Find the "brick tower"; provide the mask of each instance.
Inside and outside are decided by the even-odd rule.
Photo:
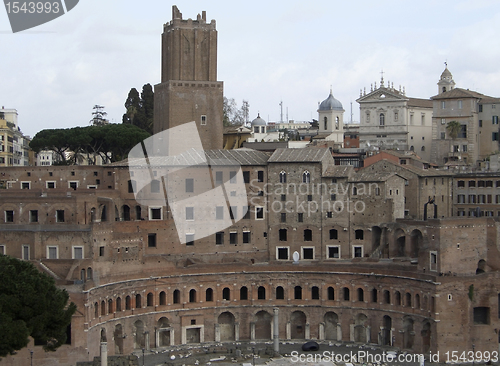
[[[223,143],[223,82],[217,81],[217,33],[215,19],[207,24],[205,11],[194,20],[190,19],[182,20],[182,13],[173,5],[172,10],[172,21],[164,25],[164,31],[162,35],[162,75],[160,84],[155,85],[154,128],[155,133],[189,122],[196,121],[204,150],[215,149],[222,149]]]

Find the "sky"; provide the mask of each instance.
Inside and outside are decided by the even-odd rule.
[[[283,119],[307,122],[317,118],[318,103],[327,98],[331,88],[334,96],[343,104],[345,110],[344,121],[351,120],[351,102],[354,121],[359,120],[359,105],[355,102],[364,87],[368,92],[372,83],[379,85],[382,71],[386,85],[389,80],[397,88],[404,86],[408,97],[429,98],[438,93],[437,84],[446,62],[457,86],[500,98],[500,4],[497,0],[345,1],[216,1],[180,0],[173,2],[154,0],[81,0],[74,9],[57,19],[29,30],[13,34],[5,11],[0,8],[0,106],[17,109],[19,125],[24,134],[34,136],[39,130],[89,125],[94,105],[103,105],[111,123],[121,123],[125,110],[124,103],[131,88],[141,89],[146,82],[154,85],[160,83],[161,55],[161,36],[163,25],[171,20],[172,5],[177,5],[184,19],[194,18],[203,11],[207,11],[207,20],[216,19],[218,34],[218,80],[224,82],[224,96],[235,99],[239,107],[245,99],[250,104],[250,120],[256,118],[258,113],[267,121],[279,121],[283,101]]]

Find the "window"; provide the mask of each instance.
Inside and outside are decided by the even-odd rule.
[[[492,141],[499,141],[499,133],[497,132],[492,132]]]
[[[230,171],[230,183],[232,184],[236,184],[237,180],[236,175],[237,177],[237,172],[235,171]]]
[[[224,232],[217,232],[216,235],[216,245],[223,245],[224,243]]]
[[[324,117],[324,130],[327,130],[328,128],[328,118],[326,117]]]
[[[331,194],[331,199],[329,200],[333,201],[336,201],[336,194]]]
[[[263,220],[264,218],[264,207],[262,207],[256,206],[255,208],[256,220]]]
[[[287,229],[280,229],[279,232],[279,241],[287,241]]]
[[[314,247],[302,247],[302,259],[307,260],[313,260],[314,258]]]
[[[335,300],[335,293],[334,288],[330,286],[329,288],[328,286],[327,292],[328,300],[332,301]]]
[[[224,216],[223,214],[224,212],[224,207],[222,206],[216,206],[216,220],[223,220]]]
[[[333,212],[332,211],[328,211],[326,215],[328,219],[329,218],[332,218],[333,216]]]
[[[282,194],[280,198],[281,201],[284,202],[286,201],[286,195],[284,194]]]
[[[212,302],[213,300],[213,290],[211,288],[207,288],[209,289],[206,289],[206,293],[205,300],[207,302]]]
[[[363,230],[356,230],[355,233],[355,239],[358,240],[363,240],[364,238],[364,234]]]
[[[30,260],[30,246],[28,245],[23,245],[22,250],[22,259],[25,260]]]
[[[191,289],[189,292],[189,302],[191,303],[195,303],[197,301],[196,298],[196,291],[195,289]]]
[[[312,202],[313,198],[313,195],[308,195],[307,197],[307,201],[310,202]]]
[[[479,120],[479,127],[483,127],[483,121],[481,120]]]
[[[384,126],[385,124],[385,116],[382,112],[379,117],[380,126]]]
[[[230,244],[236,245],[238,240],[238,233],[236,232],[230,232]]]
[[[68,184],[68,188],[71,189],[76,190],[78,188],[79,182],[77,181],[69,181]]]
[[[175,291],[174,289],[173,296],[173,303],[176,304],[180,303],[180,292],[177,288]]]
[[[441,132],[440,135],[440,137],[443,141],[445,138],[445,132]]]
[[[5,245],[0,245],[0,255],[4,255],[6,254]]]
[[[304,171],[302,177],[302,182],[305,183],[310,183],[310,173],[308,171]]]
[[[242,218],[243,219],[250,219],[250,206],[243,206],[242,211],[243,209],[244,215]]]
[[[135,190],[136,192],[136,181],[132,180],[129,180],[128,183],[128,193],[134,193]]]
[[[201,115],[201,120],[200,124],[202,125],[206,125],[207,121],[207,116],[205,115]]]
[[[445,109],[446,108],[446,104],[445,101],[441,101],[441,109]]]
[[[185,208],[186,220],[189,221],[193,221],[194,219],[194,207],[187,207]]]
[[[494,115],[493,117],[492,115],[492,124],[498,124],[498,116]]]
[[[488,307],[475,307],[473,310],[474,324],[477,325],[486,324],[490,324],[490,308]]]
[[[468,195],[468,203],[471,204],[475,204],[476,202],[476,195]]]
[[[299,222],[303,222],[303,213],[298,213],[298,216],[297,221]]]
[[[471,187],[476,187],[476,181],[472,180],[471,179],[468,183],[468,186]]]
[[[264,182],[264,171],[259,171],[257,172],[258,178],[257,177],[258,181],[259,182]]]
[[[277,260],[288,260],[289,258],[289,247],[277,247],[276,250],[276,254]]]
[[[276,299],[281,300],[285,299],[284,298],[284,290],[282,286],[278,286],[276,289]]]
[[[58,259],[58,247],[56,246],[48,246],[47,249],[47,259]]]
[[[29,220],[31,223],[35,223],[38,222],[38,210],[30,210],[29,216]]]
[[[160,207],[150,207],[149,210],[149,214],[150,220],[162,220],[162,208]]]
[[[353,246],[353,254],[352,252],[353,258],[359,258],[363,257],[363,246]]]
[[[56,210],[56,222],[60,223],[65,221],[64,214],[64,210]]]
[[[259,300],[263,300],[266,299],[266,291],[265,287],[261,286],[259,286],[257,292],[258,298]]]
[[[331,240],[337,240],[338,238],[338,231],[335,229],[330,229],[329,233],[330,239]]]
[[[194,191],[194,179],[190,178],[189,178],[185,180],[185,191],[189,193],[195,192]]]
[[[21,182],[21,189],[30,189],[31,182]]]
[[[295,286],[294,291],[294,299],[302,299],[302,287],[300,286]]]
[[[99,256],[102,257],[104,256],[105,252],[105,248],[104,246],[100,246],[99,249]]]
[[[457,187],[460,188],[466,187],[465,186],[465,181],[461,180],[460,179],[457,183]]]
[[[248,171],[243,171],[243,179],[245,184],[250,183],[250,172]]]
[[[149,233],[148,236],[148,247],[156,247],[157,244],[156,243],[157,234],[155,233]]]
[[[304,233],[304,241],[312,241],[312,230],[308,229],[305,229],[303,235]]]
[[[217,171],[215,175],[216,176],[215,179],[215,185],[221,185],[223,182],[223,172],[219,171]]]
[[[226,287],[226,288],[223,289],[222,296],[223,300],[230,301],[230,289]]]
[[[432,271],[437,271],[437,252],[435,251],[431,251],[430,254],[430,268],[428,268]]]
[[[150,184],[150,189],[151,193],[159,193],[160,191],[160,181],[158,180],[152,180]]]
[[[248,300],[248,288],[245,286],[244,286],[240,288],[240,300]]]
[[[195,237],[194,239],[194,234],[186,234],[186,246],[193,246],[194,244],[194,243]]]
[[[73,246],[73,251],[72,256],[73,254],[73,259],[83,259],[84,257],[84,248],[81,246]]]
[[[315,300],[319,300],[320,296],[319,289],[317,286],[313,286],[311,289],[311,299]]]
[[[349,288],[345,287],[343,289],[343,300],[345,301],[349,301],[350,299],[350,292]]]
[[[55,189],[56,187],[56,182],[54,181],[46,181],[46,188],[49,189]]]
[[[457,195],[457,203],[465,203],[465,195],[461,194]]]
[[[281,222],[283,223],[286,223],[286,213],[282,213],[280,214],[281,218]]]
[[[243,231],[243,244],[248,244],[250,243],[251,235],[250,231]]]
[[[327,246],[327,253],[328,259],[340,259],[340,246]]]
[[[285,171],[281,171],[279,174],[279,182],[282,183],[286,183],[287,179],[287,175]]]
[[[463,104],[462,100],[458,100],[458,109],[462,109],[463,108]]]

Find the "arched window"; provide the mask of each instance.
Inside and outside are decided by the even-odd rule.
[[[282,286],[278,286],[276,289],[276,299],[284,299],[284,290]]]
[[[151,307],[154,306],[154,297],[153,292],[152,294],[151,292],[147,294],[147,307]]]
[[[101,316],[104,316],[106,313],[106,302],[103,300],[101,303]]]
[[[129,296],[127,296],[125,300],[125,308],[126,310],[130,310],[131,308],[131,297]]]
[[[240,300],[248,300],[248,288],[245,286],[244,286],[240,288]]]
[[[222,297],[224,301],[225,300],[229,301],[230,299],[230,289],[226,287],[226,288],[223,289]]]
[[[357,291],[358,296],[358,300],[359,302],[363,302],[364,300],[364,292],[362,288],[358,288]]]
[[[96,301],[94,304],[94,318],[98,318],[99,316],[99,305]]]
[[[163,291],[161,291],[159,295],[159,305],[166,305],[166,293]]]
[[[114,300],[110,299],[108,301],[108,313],[113,313],[113,301]]]
[[[335,119],[335,129],[338,130],[339,130],[339,119],[338,115]]]
[[[261,286],[258,289],[258,299],[260,300],[264,300],[266,297],[266,291],[265,287]]]
[[[210,288],[209,287],[206,291],[206,300],[204,301],[208,302],[212,302],[213,300],[213,290]]]
[[[410,146],[410,151],[414,151],[414,146],[412,146],[414,145]]]
[[[385,290],[384,293],[384,303],[389,304],[391,303],[390,294],[391,293],[387,290]]]
[[[327,291],[328,291],[328,300],[333,300],[335,299],[334,292],[334,288],[330,286]]]
[[[176,304],[180,303],[180,292],[177,288],[173,293],[173,303]]]
[[[310,172],[308,171],[304,171],[302,178],[303,183],[310,183]]]
[[[191,289],[189,293],[189,302],[192,303],[196,302],[196,291],[195,289]]]
[[[295,286],[294,291],[294,298],[297,299],[302,299],[302,287],[300,286]]]
[[[142,306],[141,299],[142,301],[141,295],[139,294],[137,294],[135,298],[135,308],[141,308]]]
[[[375,289],[372,289],[372,293],[371,300],[373,302],[377,302],[378,293],[377,289],[373,288]]]
[[[319,288],[317,286],[313,286],[311,289],[311,299],[315,300],[319,300],[320,296]]]
[[[384,126],[385,124],[385,116],[382,112],[380,115],[380,126]]]
[[[422,146],[421,149],[421,151],[425,151],[425,146]]]
[[[286,183],[287,179],[287,173],[285,171],[281,171],[279,174],[279,179],[280,183]]]
[[[142,212],[141,207],[142,206],[137,205],[135,209],[136,209],[136,220],[140,220],[142,219],[141,210]]]
[[[410,293],[406,293],[405,306],[410,307],[412,306],[411,295]]]
[[[116,302],[116,309],[117,313],[118,311],[122,311],[121,302],[121,298],[119,297],[117,297]]]
[[[328,130],[328,121],[327,117],[324,117],[324,130]]]
[[[349,301],[350,299],[350,292],[349,288],[345,287],[343,289],[343,293],[344,301]]]
[[[401,303],[401,295],[399,291],[396,291],[395,294],[395,305],[399,305],[400,307]]]

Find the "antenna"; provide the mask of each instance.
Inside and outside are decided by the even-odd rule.
[[[352,108],[353,104],[351,100],[350,105],[351,109],[350,118],[350,123],[354,122],[353,121],[353,110]]]
[[[283,122],[283,103],[282,101],[279,103],[281,112],[280,113],[280,122]]]

